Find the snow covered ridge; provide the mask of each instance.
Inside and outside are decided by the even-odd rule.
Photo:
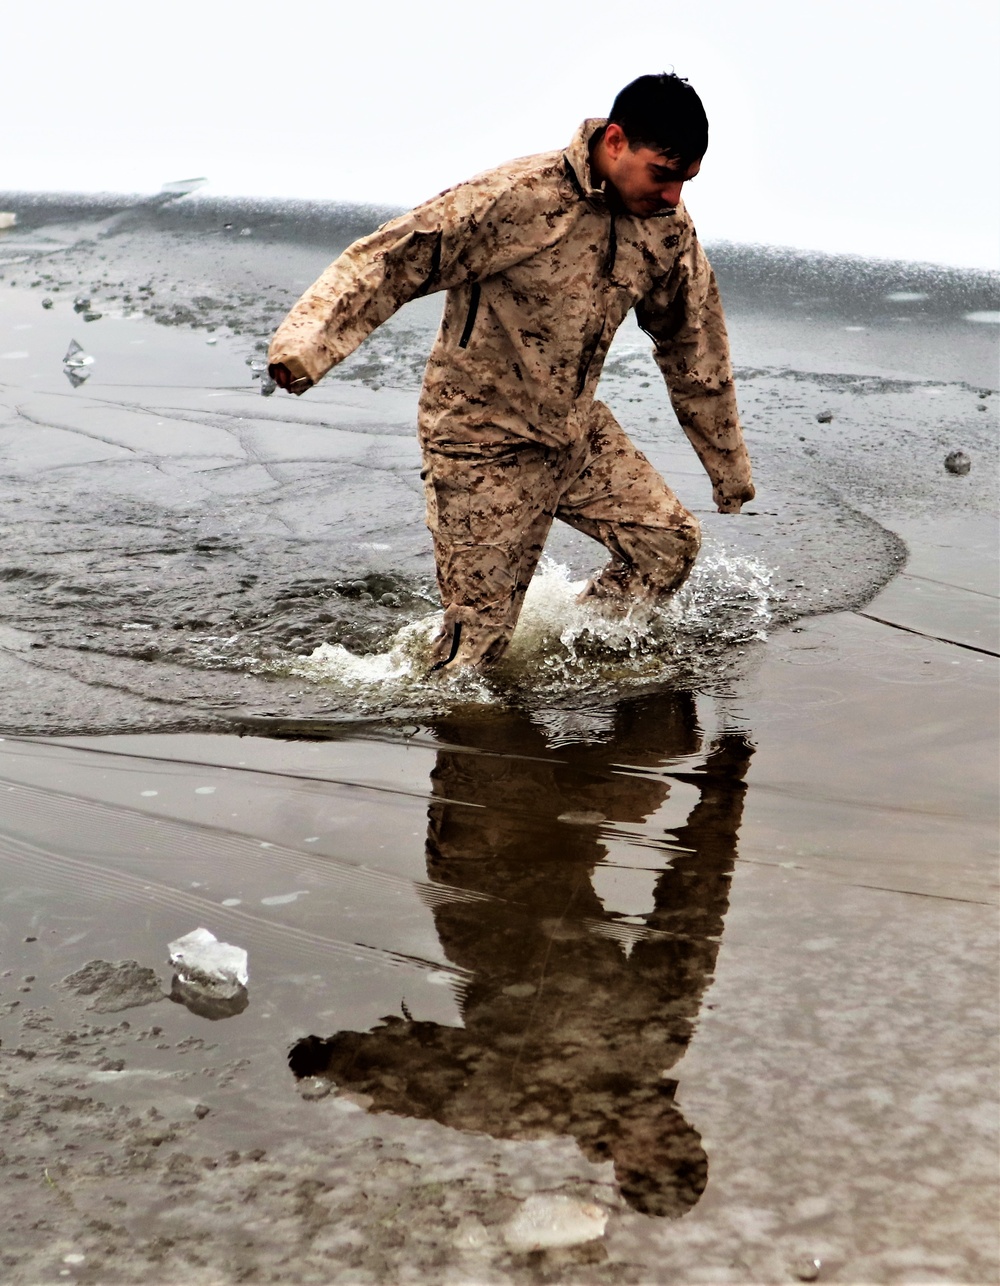
[[[801,294],[826,296],[830,304],[856,313],[860,304],[881,307],[893,295],[927,295],[922,304],[962,311],[1000,309],[1000,272],[987,268],[963,268],[934,263],[830,253],[816,249],[710,240],[705,244],[728,303],[746,291],[758,306],[789,301]],[[148,209],[158,229],[194,231],[232,224],[252,225],[268,239],[329,247],[331,254],[403,211],[401,207],[384,204],[283,198],[219,197],[196,191],[192,185],[205,180],[189,180],[163,184],[161,192],[144,194],[0,191],[0,210],[16,215],[18,229],[31,230],[50,222],[74,219],[98,219],[128,210]]]

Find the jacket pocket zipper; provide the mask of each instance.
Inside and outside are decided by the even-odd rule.
[[[459,341],[459,347],[463,349],[467,348],[474,328],[480,300],[481,290],[479,283],[474,283],[471,289],[468,313],[462,334]]]
[[[601,324],[600,330],[583,355],[580,366],[575,396],[580,397],[586,384],[589,371],[604,334],[607,319],[606,315]]]

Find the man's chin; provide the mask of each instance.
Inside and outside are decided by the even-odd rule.
[[[669,212],[675,208],[658,201],[639,201],[630,203],[627,207],[630,213],[638,217],[650,217]]]

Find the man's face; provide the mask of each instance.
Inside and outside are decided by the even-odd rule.
[[[686,169],[676,158],[644,146],[633,149],[619,126],[612,124],[607,127],[604,139],[607,175],[625,207],[632,215],[647,217],[674,207],[680,202],[683,184],[698,175],[702,159],[695,160]]]

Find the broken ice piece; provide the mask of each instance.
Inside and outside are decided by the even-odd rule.
[[[74,340],[70,343],[63,361],[63,370],[73,388],[77,388],[89,378],[92,372],[89,368],[93,365],[95,359],[84,351],[83,346]]]
[[[78,369],[92,365],[95,360],[93,356],[86,353],[82,345],[78,341],[71,341],[63,360],[64,366],[73,369]]]
[[[201,1017],[214,1021],[236,1016],[244,1011],[249,1005],[249,994],[246,987],[235,983],[232,988],[210,988],[195,982],[184,981],[175,972],[169,996],[170,1001],[182,1004],[191,1012]]]
[[[193,178],[168,182],[161,185],[160,193],[181,196],[192,192],[204,185],[208,180],[204,177]]]
[[[0,212],[0,231],[14,227],[17,221],[17,216],[15,212]]]
[[[266,374],[261,375],[260,392],[261,395],[267,397],[272,395],[277,387],[277,385],[273,378]]]
[[[218,996],[230,995],[247,985],[248,979],[248,953],[242,948],[218,941],[212,933],[201,927],[168,944],[170,963],[176,968],[180,983],[198,985]]]
[[[596,1204],[561,1195],[536,1194],[527,1199],[516,1214],[504,1225],[503,1234],[507,1246],[516,1253],[578,1245],[603,1236],[608,1218],[607,1211]]]

